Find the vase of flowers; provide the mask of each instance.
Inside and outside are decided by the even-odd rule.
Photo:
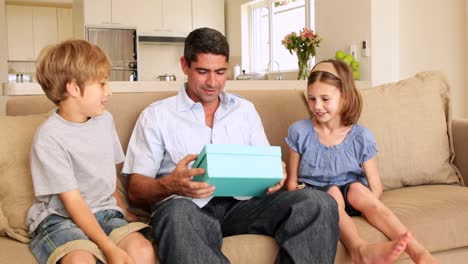
[[[321,41],[321,37],[311,29],[304,27],[297,35],[296,31],[286,35],[282,41],[282,43],[291,54],[295,52],[298,58],[298,70],[297,80],[304,80],[308,78],[308,68],[309,60],[316,55],[316,47],[318,47]]]

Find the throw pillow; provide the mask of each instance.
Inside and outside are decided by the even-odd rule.
[[[34,199],[34,194],[30,172],[30,150],[32,142],[36,129],[41,123],[47,119],[47,114],[40,115],[18,116],[1,116],[0,119],[0,215],[0,236],[7,236],[22,242],[27,243],[30,239],[26,222],[27,213]]]
[[[454,152],[452,137],[451,110],[449,85],[445,77],[440,72],[422,72],[411,78],[397,82],[361,90],[364,102],[362,115],[359,122],[373,132],[377,142],[378,153],[377,157],[380,171],[385,190],[409,186],[428,184],[462,184],[461,175],[453,164]]]

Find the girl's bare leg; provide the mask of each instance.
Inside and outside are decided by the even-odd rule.
[[[350,254],[354,263],[377,264],[382,264],[391,263],[399,257],[405,250],[408,243],[411,239],[411,233],[405,233],[398,238],[392,241],[372,244],[370,244],[363,240],[359,235],[356,227],[350,216],[345,211],[344,199],[338,187],[334,186],[329,189],[328,192],[338,203],[339,213],[340,221],[339,219],[340,238]]]
[[[353,183],[348,190],[348,202],[356,209],[363,213],[369,223],[381,231],[392,240],[399,239],[403,234],[408,233],[408,230],[395,215],[392,211],[385,206],[380,200],[376,198],[368,188],[359,183]],[[407,243],[406,251],[412,260],[417,264],[436,263],[436,262],[432,255],[414,238]]]

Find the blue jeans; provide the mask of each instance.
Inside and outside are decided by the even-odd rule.
[[[32,235],[33,237],[30,243],[30,247],[32,252],[40,264],[46,263],[49,257],[54,251],[54,250],[68,242],[78,240],[90,240],[85,234],[71,219],[57,215],[50,215],[41,222]],[[106,234],[109,235],[113,230],[128,224],[128,223],[120,212],[115,210],[103,210],[94,214],[98,222]]]
[[[161,263],[230,263],[221,251],[223,237],[241,234],[260,234],[273,237],[279,245],[280,249],[275,263],[334,263],[337,244],[339,237],[337,205],[333,198],[324,192],[308,189],[287,192],[279,192],[266,196],[243,201],[239,201],[229,197],[215,197],[206,206],[201,209],[188,199],[173,199],[165,202],[158,206],[151,220],[155,241],[158,247],[158,253]]]

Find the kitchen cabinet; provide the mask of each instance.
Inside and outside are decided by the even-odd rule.
[[[225,25],[224,18],[225,20],[224,11],[224,1],[214,0],[192,0],[192,15],[193,29],[204,27],[208,27],[213,28],[219,31],[224,34],[225,32]]]
[[[136,8],[134,1],[122,0],[74,0],[73,3],[75,9],[74,12],[77,16],[81,16],[82,21],[81,25],[87,26],[92,25],[105,25],[109,26],[113,25],[118,26],[135,26],[136,18],[135,16]]]
[[[136,0],[135,3],[137,7],[136,16],[138,20],[136,24],[140,35],[151,35],[174,36],[186,36],[192,29],[192,2],[188,0]]]
[[[8,42],[9,61],[34,61],[37,57],[42,49],[46,46],[57,42],[57,9],[53,7],[19,6],[11,5],[7,5],[6,8]]]
[[[207,26],[217,29],[224,34],[224,1],[220,0],[136,0],[132,1],[124,0],[74,0],[73,5],[73,11],[75,31],[75,36],[84,38],[84,26],[136,27],[138,31],[138,35],[184,37],[195,28]]]
[[[135,2],[140,0],[133,1],[123,0],[73,0],[73,33],[75,38],[85,39],[85,27],[109,27],[132,28],[136,27],[136,6]]]
[[[73,36],[72,13],[72,8],[57,8],[57,37],[58,41],[60,41],[74,37]]]
[[[179,33],[186,35],[192,30],[192,2],[185,0],[162,0],[163,22],[163,28],[167,31],[171,31]]]
[[[111,0],[82,0],[80,4],[83,8],[83,12],[84,22],[85,25],[98,24],[109,24],[112,22],[111,15]]]
[[[112,0],[111,5],[111,20],[112,24],[116,24],[128,26],[132,27],[136,27],[138,17],[136,16],[137,4],[138,0],[134,1],[122,0]]]
[[[17,61],[30,61],[34,60],[33,39],[33,8],[28,6],[22,6],[6,5],[6,18],[8,41],[8,58],[11,62],[12,60]]]
[[[57,43],[57,9],[50,7],[33,7],[33,42],[34,58],[37,58],[41,50],[48,45]]]
[[[163,26],[163,22],[162,17],[163,17],[162,4],[162,0],[135,0],[136,10],[136,17],[138,18],[136,24],[139,35],[151,35],[158,30],[162,30]]]

